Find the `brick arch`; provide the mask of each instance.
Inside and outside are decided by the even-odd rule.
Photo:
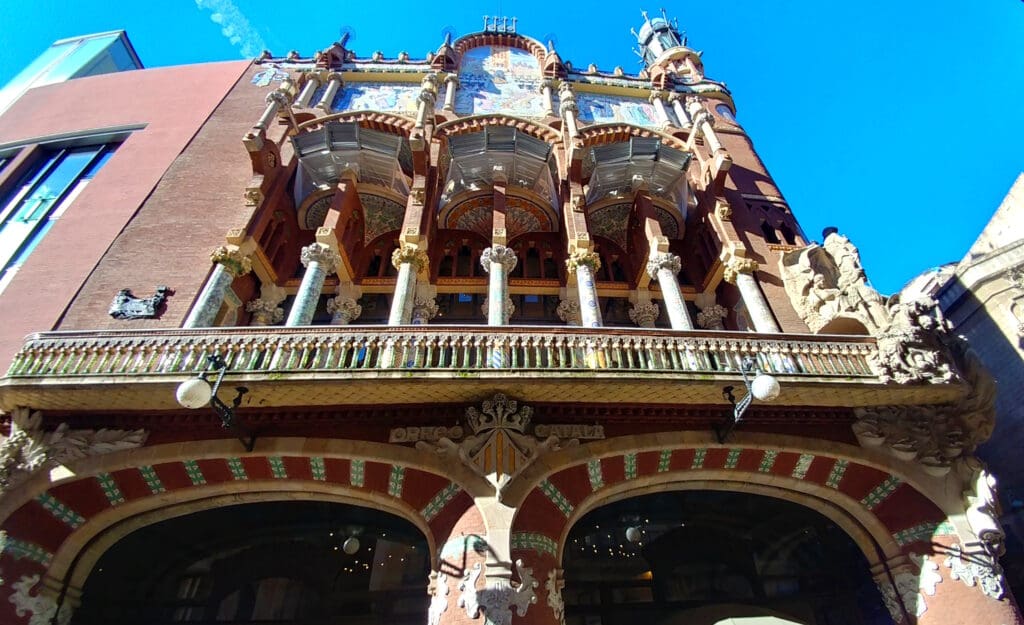
[[[331,114],[300,123],[297,128],[299,133],[315,130],[329,121],[353,122],[358,123],[360,127],[396,135],[400,135],[408,138],[415,125],[415,120],[401,115],[371,111],[351,111]]]
[[[785,499],[820,511],[847,531],[872,563],[908,552],[913,544],[931,541],[932,536],[955,533],[942,509],[904,477],[867,462],[822,451],[802,451],[792,448],[743,445],[679,444],[664,446],[660,449],[640,448],[580,460],[538,477],[530,488],[509,495],[521,503],[512,529],[513,545],[561,560],[563,543],[572,525],[591,509],[622,499],[666,489],[704,489],[755,492]]]
[[[561,132],[557,129],[545,124],[509,115],[491,114],[484,114],[457,118],[438,125],[435,129],[434,135],[439,138],[482,131],[488,126],[505,126],[514,128],[540,140],[555,144],[560,141],[562,136]]]
[[[323,441],[322,445],[289,444],[288,439],[264,439],[260,445],[277,451],[239,455],[237,441],[211,441],[197,448],[194,456],[179,457],[181,445],[164,445],[86,459],[68,467],[74,477],[49,485],[48,475],[37,475],[17,489],[18,502],[9,493],[0,509],[4,535],[0,566],[9,580],[35,575],[61,583],[70,572],[83,581],[88,572],[77,572],[79,559],[94,562],[102,552],[92,552],[82,559],[83,550],[100,539],[105,532],[134,519],[160,520],[162,510],[172,514],[177,506],[201,506],[195,502],[237,502],[240,496],[253,501],[300,497],[342,501],[386,511],[406,519],[423,531],[432,550],[447,539],[456,525],[474,505],[471,493],[481,487],[472,483],[466,488],[458,480],[458,471],[435,466],[415,450],[362,442],[362,453],[341,453],[354,447],[356,441]],[[0,622],[10,604],[0,596]]]
[[[687,151],[686,143],[683,139],[663,132],[626,123],[611,123],[585,126],[580,129],[577,139],[583,148],[627,141],[630,137],[657,138],[665,145],[683,151]]]

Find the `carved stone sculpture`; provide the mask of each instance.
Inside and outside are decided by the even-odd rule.
[[[922,382],[945,383],[960,379],[950,362],[950,353],[944,341],[947,337],[949,326],[941,314],[935,301],[925,296],[902,302],[898,294],[890,298],[888,307],[890,322],[877,336],[878,354],[873,363],[882,382],[894,381],[901,384]]]
[[[969,525],[987,553],[992,556],[1001,556],[1005,551],[1005,533],[999,521],[1000,512],[998,500],[996,479],[981,461],[973,457],[963,458],[959,468],[966,485],[963,495],[966,511],[965,515]]]
[[[889,315],[884,306],[882,297],[868,283],[859,259],[859,253],[846,237],[834,232],[827,235],[824,247],[813,245],[786,253],[781,257],[780,266],[786,291],[794,308],[813,332],[849,332],[861,326],[871,335],[878,335],[889,323]]]
[[[970,587],[978,586],[985,595],[997,600],[1002,599],[1005,593],[1004,575],[1003,570],[996,557],[983,553],[966,553],[958,544],[950,548],[948,557],[943,562],[944,566],[950,569],[950,577],[961,582]]]
[[[464,608],[469,617],[475,619],[483,615],[487,625],[510,625],[512,618],[512,608],[516,608],[516,613],[521,617],[525,616],[530,605],[537,602],[536,590],[538,583],[533,577],[531,568],[524,566],[522,560],[515,561],[521,579],[519,586],[512,587],[508,581],[500,579],[493,583],[488,582],[483,589],[477,589],[477,581],[482,573],[482,565],[478,563],[468,570],[459,586],[460,591],[459,606]]]
[[[38,471],[89,456],[97,455],[139,447],[144,443],[147,433],[143,430],[70,430],[65,422],[51,432],[42,431],[42,413],[19,407],[12,412],[11,434],[0,443],[0,495]]]
[[[109,315],[116,319],[128,319],[155,318],[158,310],[165,300],[170,291],[169,287],[161,285],[156,288],[154,295],[146,298],[140,298],[133,296],[130,289],[120,289],[114,298],[108,311]]]
[[[547,604],[551,608],[556,620],[560,625],[564,625],[565,621],[564,616],[565,610],[565,606],[562,594],[562,590],[565,585],[564,580],[560,579],[559,570],[553,569],[548,572],[548,578],[545,584],[545,588],[547,592]]]
[[[448,609],[448,601],[449,589],[447,583],[447,575],[442,572],[431,573],[430,593],[432,597],[428,611],[428,625],[439,625],[442,614]]]
[[[24,575],[16,582],[11,585],[14,591],[8,599],[15,607],[15,613],[20,617],[29,616],[28,625],[66,625],[71,621],[72,609],[69,602],[65,601],[58,612],[58,607],[53,598],[39,594],[32,595],[31,590],[39,584],[40,574]]]

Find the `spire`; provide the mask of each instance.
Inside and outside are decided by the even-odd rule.
[[[447,26],[444,30],[444,41],[431,59],[431,66],[436,69],[442,69],[447,71],[451,71],[455,70],[458,64],[458,55],[452,45],[452,37],[453,29]]]

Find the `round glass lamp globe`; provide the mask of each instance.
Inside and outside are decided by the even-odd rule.
[[[636,527],[631,527],[626,528],[625,535],[628,541],[632,543],[638,543],[642,538],[642,534],[640,530]]]
[[[196,377],[182,382],[178,387],[176,393],[176,398],[179,404],[185,408],[194,409],[201,408],[209,403],[212,396],[212,389],[208,382],[200,378]]]
[[[345,540],[342,546],[343,552],[349,555],[353,555],[359,551],[361,545],[359,539],[355,537],[350,537]]]
[[[771,401],[777,398],[781,391],[780,384],[776,378],[767,374],[760,374],[751,382],[751,392],[754,398],[763,401]]]

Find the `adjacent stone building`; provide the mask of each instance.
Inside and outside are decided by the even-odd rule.
[[[0,447],[0,621],[14,623],[354,623],[608,625],[636,622],[721,624],[749,618],[765,623],[1020,623],[997,559],[1004,547],[991,476],[974,454],[994,428],[992,380],[926,296],[883,298],[868,284],[855,246],[837,230],[810,242],[736,119],[733,98],[666,17],[645,17],[636,37],[645,61],[640,74],[571,64],[552,45],[517,33],[515,20],[488,18],[482,31],[444,42],[426,59],[360,54],[343,39],[317,53],[96,77],[30,91],[0,119],[0,191],[6,217],[30,213],[48,171],[78,150],[92,149],[54,219],[0,296],[1,348],[14,359],[0,389],[11,432]]]

